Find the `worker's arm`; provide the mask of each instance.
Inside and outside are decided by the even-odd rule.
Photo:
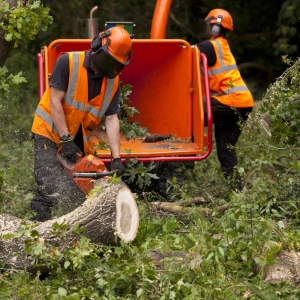
[[[216,62],[217,58],[216,53],[212,44],[210,41],[203,41],[197,45],[201,53],[205,54],[207,58],[208,64],[208,66],[214,66]]]
[[[60,138],[64,135],[68,135],[69,131],[67,127],[66,122],[65,116],[62,105],[62,101],[64,98],[65,92],[58,89],[54,87],[51,87],[50,94],[50,101],[51,115],[55,126],[58,131]],[[73,162],[76,162],[76,158],[77,154],[83,155],[82,151],[81,151],[73,141],[73,139],[67,138],[68,139],[63,141],[65,142],[61,142],[62,150],[62,154],[68,159]]]
[[[67,129],[66,121],[62,105],[62,101],[64,98],[65,92],[61,90],[54,87],[51,87],[50,94],[50,104],[52,120],[53,120],[54,124],[58,131],[60,137],[61,136],[65,134],[69,134],[68,127]]]
[[[111,149],[113,159],[114,158],[119,158],[120,156],[120,127],[119,120],[117,114],[113,114],[115,115],[106,116],[105,123],[106,131],[109,144]]]

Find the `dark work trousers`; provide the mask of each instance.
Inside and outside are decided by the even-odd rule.
[[[34,175],[37,186],[35,194],[31,202],[31,210],[37,214],[31,219],[43,222],[51,218],[51,208],[55,207],[61,215],[71,212],[77,207],[85,201],[85,195],[75,183],[61,164],[56,157],[57,149],[57,145],[52,141],[38,135],[34,135]]]
[[[236,154],[235,150],[235,146],[238,140],[241,133],[241,125],[248,119],[248,114],[252,111],[252,107],[248,108],[239,108],[231,107],[227,106],[212,98],[212,115],[214,126],[214,131],[216,143],[217,153],[218,159],[221,165],[221,169],[225,176],[231,177],[234,172],[234,168],[238,163]],[[205,127],[207,124],[206,112],[205,114]],[[206,105],[204,105],[205,109],[206,111]]]

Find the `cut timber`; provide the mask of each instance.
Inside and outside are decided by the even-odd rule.
[[[175,214],[186,214],[190,212],[193,208],[191,207],[185,207],[185,205],[189,202],[185,201],[181,201],[177,202],[152,202],[151,204],[153,208],[158,209]],[[218,206],[213,209],[207,208],[206,207],[200,208],[195,208],[201,213],[202,213],[206,215],[211,215],[213,211],[222,212],[226,211],[231,206],[227,205],[222,205],[224,206]],[[205,203],[205,199],[198,197],[200,198],[195,198],[194,202],[190,202],[190,204],[200,204]]]
[[[124,187],[118,191],[116,202],[116,233],[122,240],[126,241],[132,241],[135,237],[137,232],[139,220],[139,215],[137,206],[135,201],[131,192],[129,189]]]
[[[109,178],[103,178],[95,181],[95,189],[84,203],[72,212],[56,219],[50,220],[43,223],[34,223],[30,221],[25,222],[31,224],[38,233],[42,245],[48,251],[58,247],[60,251],[72,247],[72,243],[80,238],[74,235],[71,228],[76,224],[85,229],[84,234],[91,242],[107,245],[112,245],[117,244],[121,241],[129,242],[135,239],[139,224],[139,214],[137,205],[134,197],[127,185],[121,181],[115,181],[113,184]],[[26,255],[24,242],[29,239],[26,235],[18,238],[3,239],[3,235],[8,234],[14,234],[19,231],[24,220],[10,215],[4,214],[0,216],[0,262],[3,262],[7,268],[23,269],[25,268],[30,272],[35,272],[38,270],[46,271],[45,267],[36,267],[31,264],[32,261],[30,256]],[[68,224],[69,227],[63,237],[54,235],[52,227],[53,223],[64,224]]]
[[[277,260],[275,264],[266,266],[264,270],[264,281],[273,284],[279,284],[285,281],[289,281],[293,286],[299,286],[300,282],[300,252],[291,251],[285,250],[281,250],[276,257]]]

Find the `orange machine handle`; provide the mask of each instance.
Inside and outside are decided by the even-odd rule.
[[[169,13],[172,2],[172,0],[157,0],[156,4],[152,21],[152,23],[150,35],[150,39],[164,39],[165,37],[166,29],[168,18]]]
[[[37,53],[38,72],[38,93],[39,99],[40,101],[43,95],[45,90],[44,79],[44,62],[42,53]]]

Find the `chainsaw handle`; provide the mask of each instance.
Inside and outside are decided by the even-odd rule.
[[[73,172],[72,175],[73,177],[78,178],[78,177],[83,178],[91,178],[98,179],[107,176],[112,176],[119,171],[117,168],[116,170],[112,170],[107,172],[103,172],[99,173],[93,172],[87,173],[89,172]]]

